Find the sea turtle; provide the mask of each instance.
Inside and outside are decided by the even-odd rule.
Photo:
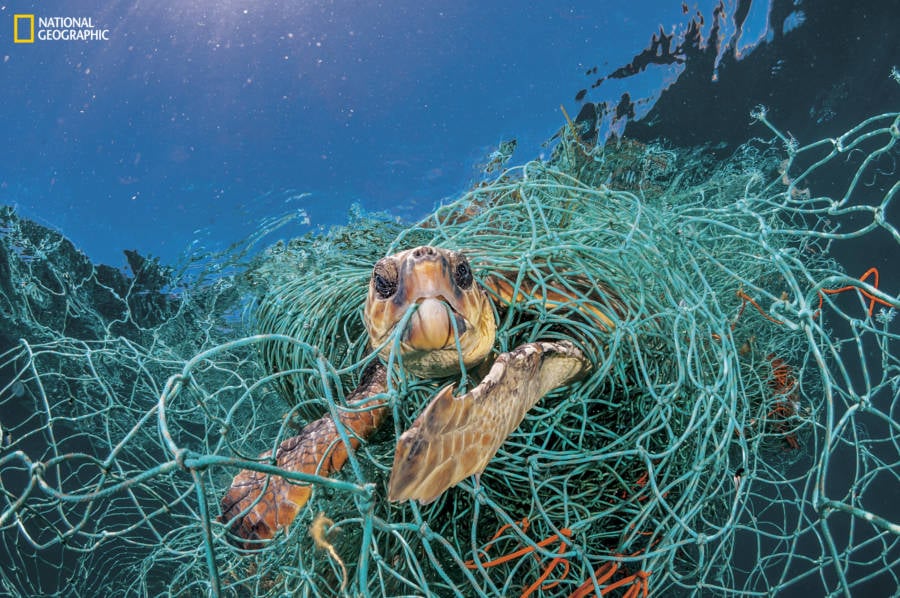
[[[482,284],[475,279],[468,259],[462,251],[420,245],[381,259],[373,266],[364,313],[370,348],[386,361],[394,350],[402,368],[420,377],[444,377],[460,373],[461,366],[484,374],[477,386],[460,396],[454,396],[454,384],[445,385],[398,440],[388,488],[389,501],[413,499],[428,503],[467,477],[481,474],[507,436],[520,424],[528,410],[549,391],[578,379],[593,369],[589,358],[570,340],[548,340],[523,344],[489,361],[495,345],[498,317],[491,298],[496,297],[500,311],[514,302],[538,298],[548,310],[577,299],[563,288],[553,290],[522,282],[513,285],[505,276],[488,275]],[[252,470],[240,471],[221,502],[221,520],[251,548],[291,523],[310,496],[310,487]],[[339,440],[338,428],[330,414],[305,426],[299,434],[279,444],[275,461],[280,469],[328,475],[343,467],[349,446]],[[364,371],[358,386],[347,398],[348,408],[365,402],[367,409],[339,411],[339,418],[348,433],[350,449],[354,449],[386,419],[387,404],[370,399],[386,390],[387,367],[376,357]],[[604,313],[593,304],[578,306],[599,329],[612,330],[619,306],[608,291],[594,281],[580,280],[581,286],[602,292],[611,314]]]

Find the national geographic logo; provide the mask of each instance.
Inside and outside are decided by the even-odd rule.
[[[36,39],[40,41],[74,41],[78,42],[109,41],[109,30],[94,26],[91,17],[37,17],[33,14],[15,14],[13,18],[14,42],[18,44],[35,43]]]

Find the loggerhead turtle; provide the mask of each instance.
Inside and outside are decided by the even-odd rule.
[[[461,396],[454,396],[454,384],[445,385],[398,440],[387,493],[390,501],[414,499],[427,504],[470,475],[479,476],[506,438],[522,421],[527,411],[551,390],[574,381],[593,368],[581,350],[568,340],[525,343],[489,362],[495,341],[497,318],[488,289],[501,301],[501,309],[513,302],[536,297],[550,308],[575,299],[561,290],[540,291],[525,284],[514,286],[501,276],[486,276],[483,286],[474,278],[468,258],[462,252],[422,245],[384,258],[374,264],[364,311],[369,347],[386,360],[397,345],[402,368],[420,377],[442,377],[460,373],[462,363],[468,370],[488,370],[477,386]],[[250,469],[237,474],[221,503],[221,520],[251,548],[290,524],[310,497],[311,488]],[[276,465],[284,470],[330,475],[344,465],[348,451],[330,414],[305,426],[299,434],[282,442],[276,451]],[[340,411],[339,416],[353,450],[379,426],[387,414],[387,404],[371,399],[386,390],[387,369],[376,357],[364,371],[357,387],[347,398],[349,408],[365,403],[366,409]],[[591,305],[580,309],[601,329],[611,330],[617,313],[607,315]],[[603,288],[612,313],[620,307]]]

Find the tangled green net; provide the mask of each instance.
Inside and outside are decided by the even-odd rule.
[[[0,390],[2,529],[0,589],[20,595],[323,595],[404,596],[433,595],[772,595],[792,588],[848,596],[866,587],[898,587],[900,526],[884,499],[900,490],[900,368],[896,315],[900,299],[878,288],[874,277],[846,274],[831,254],[835,241],[884,238],[896,252],[900,238],[889,212],[900,184],[895,167],[900,112],[873,117],[839,137],[801,147],[771,126],[762,110],[754,116],[775,134],[775,141],[749,143],[729,159],[624,141],[588,148],[569,126],[551,159],[511,169],[408,228],[385,216],[355,213],[347,226],[271,246],[253,257],[244,245],[220,255],[199,257],[180,273],[137,259],[127,280],[85,263],[62,263],[59,239],[39,236],[11,213],[4,213],[3,264],[16,284],[2,288],[2,315],[29,335],[0,358],[8,383]],[[397,438],[446,380],[422,380],[391,370],[386,397],[393,416],[332,478],[281,471],[257,455],[274,448],[306,422],[340,410],[368,360],[361,312],[372,263],[387,254],[423,243],[466,251],[478,277],[500,272],[516,285],[528,280],[539,289],[565,289],[579,300],[558,307],[531,298],[499,312],[498,351],[536,340],[570,339],[596,364],[589,378],[544,397],[502,447],[479,481],[467,480],[428,506],[387,503],[386,486]],[[255,468],[314,486],[312,499],[291,526],[260,550],[242,550],[219,520],[221,496],[242,468]],[[600,281],[628,306],[612,331],[599,330],[583,309],[608,305],[577,281]],[[843,177],[843,186],[818,191],[825,173]],[[888,269],[882,287],[897,290],[898,280]]]

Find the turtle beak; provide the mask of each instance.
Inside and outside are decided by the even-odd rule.
[[[407,326],[403,333],[403,341],[414,350],[428,351],[446,348],[454,343],[454,319],[456,327],[456,331],[460,336],[468,329],[465,319],[453,310],[448,303],[437,298],[426,298],[419,301],[417,310],[411,317]]]
[[[447,348],[454,346],[454,319],[457,333],[462,336],[468,328],[465,319],[457,310],[462,307],[460,302],[459,291],[450,283],[446,260],[439,258],[430,253],[426,253],[421,258],[407,261],[404,265],[404,277],[408,300],[412,299],[417,307],[402,335],[402,339],[411,350],[430,351]]]

